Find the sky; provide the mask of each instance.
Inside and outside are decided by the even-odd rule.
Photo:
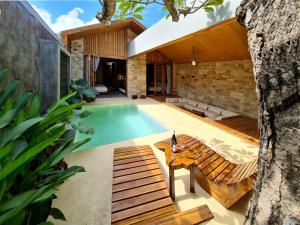
[[[96,13],[102,9],[98,1],[99,0],[27,0],[32,6],[55,33],[59,33],[60,31],[77,27],[87,25],[98,23],[98,21],[95,17]],[[154,24],[158,21],[165,16],[166,12],[162,11],[161,7],[157,5],[150,5],[141,15],[145,18],[140,21],[144,26],[149,27]]]

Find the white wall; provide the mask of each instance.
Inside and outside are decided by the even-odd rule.
[[[160,46],[169,42],[185,36],[203,29],[207,27],[222,21],[226,19],[234,17],[236,8],[240,5],[241,0],[225,0],[223,5],[218,7],[215,11],[211,13],[207,13],[201,8],[197,13],[189,15],[185,17],[182,16],[178,22],[172,22],[171,16],[167,19],[163,18],[158,22],[149,28],[129,43],[128,54],[129,57],[133,56],[154,48]]]

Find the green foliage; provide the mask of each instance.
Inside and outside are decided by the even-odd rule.
[[[119,18],[123,19],[128,16],[132,16],[139,20],[143,20],[143,19],[142,15],[141,15],[148,4],[142,4],[138,3],[139,1],[133,2],[132,2],[129,0],[116,0],[117,4],[117,10],[116,8],[115,18]],[[145,1],[140,1],[141,2],[146,2],[150,3],[151,2],[147,0]]]
[[[225,0],[208,0],[205,4],[204,6],[204,10],[207,12],[212,12],[214,11],[214,7],[217,6],[222,5],[224,1]]]
[[[139,20],[143,20],[142,14],[145,9],[151,4],[163,5],[162,9],[164,11],[165,11],[169,11],[168,10],[166,6],[164,6],[164,2],[163,0],[154,0],[156,1],[150,0],[116,0],[117,4],[117,8],[115,14],[115,18],[119,19],[124,19],[125,17],[132,16]],[[200,0],[189,1],[181,0],[174,0],[174,6],[176,9],[180,9],[179,11],[183,14],[188,14],[192,12],[194,12],[202,8],[207,12],[211,12],[214,11],[214,6],[218,6],[223,4],[224,0]],[[171,14],[167,12],[166,17],[167,19],[170,15]]]
[[[97,96],[97,91],[93,88],[89,87],[89,86],[86,80],[82,79],[81,79],[74,81],[72,79],[71,84],[71,89],[72,91],[77,93],[73,98],[72,100],[75,102],[79,101],[83,99],[88,98],[95,99]]]
[[[71,119],[75,116],[88,116],[89,114],[77,109],[84,104],[81,102],[71,104],[67,102],[70,98],[76,95],[76,93],[72,93],[59,101],[50,108],[45,115],[39,115],[40,103],[40,99],[37,94],[30,92],[26,92],[19,96],[15,96],[16,91],[21,82],[17,80],[13,80],[4,86],[0,93],[0,225],[20,225],[29,224],[34,225],[38,224],[51,225],[51,222],[46,222],[48,215],[52,215],[55,219],[66,220],[63,214],[59,209],[51,207],[58,185],[62,184],[65,180],[79,172],[83,172],[85,168],[77,166],[73,166],[69,168],[65,166],[62,168],[57,165],[63,163],[64,157],[71,153],[76,149],[89,141],[89,139],[75,143],[73,141],[74,137],[69,136],[71,129]],[[0,68],[0,83],[4,80],[8,71]]]

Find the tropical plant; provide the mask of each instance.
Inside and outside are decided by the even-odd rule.
[[[65,102],[77,93],[72,93],[60,100],[49,109],[45,115],[39,115],[40,105],[40,99],[37,94],[29,91],[17,96],[15,94],[22,81],[14,80],[4,86],[4,80],[7,75],[7,70],[0,68],[0,84],[5,87],[0,90],[0,224],[8,225],[41,224],[53,224],[50,222],[46,222],[48,215],[52,215],[56,219],[65,219],[64,215],[59,209],[51,207],[57,187],[70,177],[79,172],[83,172],[85,168],[78,166],[74,166],[67,168],[66,164],[59,166],[65,156],[71,153],[77,148],[88,142],[88,139],[80,142],[74,143],[74,137],[71,135],[70,120],[73,117],[75,109],[82,106],[83,102],[71,104]]]
[[[149,5],[155,5],[160,6],[162,10],[166,11],[166,18],[171,17],[173,22],[174,21],[178,22],[181,15],[185,16],[195,13],[201,9],[203,9],[207,12],[213,12],[215,7],[223,4],[224,0],[188,0],[190,1],[182,0],[98,0],[102,7],[102,12],[97,12],[96,17],[100,22],[110,26],[113,15],[114,17],[122,19],[129,16],[132,16],[139,20],[143,20],[142,14]]]
[[[75,81],[73,80],[71,80],[71,91],[76,92],[78,93],[71,99],[74,102],[78,102],[84,99],[85,100],[89,102],[94,100],[95,98],[96,100],[97,92],[94,88],[89,87],[88,83],[86,80],[82,79],[79,79]]]

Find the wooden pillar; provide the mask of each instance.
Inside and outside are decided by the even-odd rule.
[[[193,165],[190,169],[190,191],[191,193],[195,193],[195,168]]]
[[[169,193],[173,201],[175,200],[175,189],[174,174],[174,170],[170,164],[169,166]]]
[[[86,75],[87,77],[86,70],[86,56],[85,53],[83,57],[84,61],[83,63],[84,63],[83,68],[84,72],[83,70],[83,77],[86,81],[87,79]]]
[[[162,66],[162,95],[165,96],[166,94],[165,85],[166,87],[166,66],[164,63]]]
[[[171,84],[170,85],[171,89],[171,93],[169,94],[173,95],[173,63],[171,63],[171,73],[170,71],[171,75],[171,82],[170,80]]]
[[[156,64],[154,64],[154,93],[155,97],[157,93],[157,79],[156,68]]]
[[[94,84],[94,57],[92,54],[91,59],[92,62],[91,63],[91,85],[93,88]]]
[[[90,54],[88,54],[88,83],[90,86],[90,71],[91,73],[90,67],[90,63],[91,65],[90,61],[91,59],[90,58]]]

